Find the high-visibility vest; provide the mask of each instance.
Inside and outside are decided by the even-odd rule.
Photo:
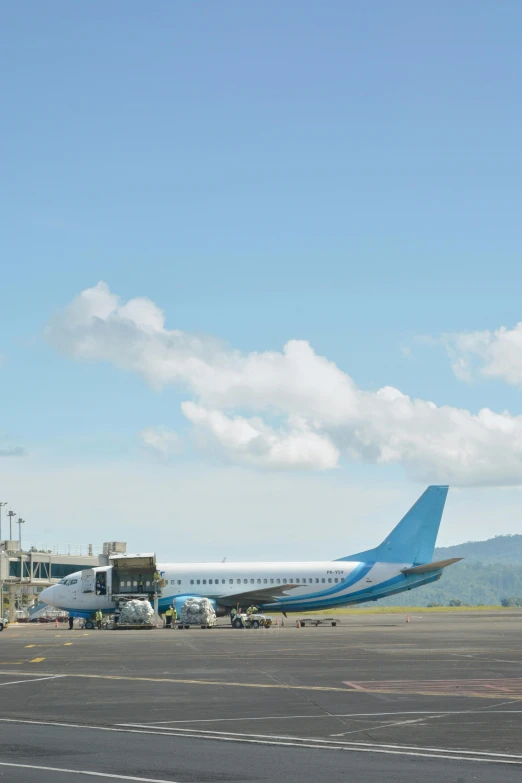
[[[165,612],[166,616],[171,617],[173,614],[173,610],[174,609],[170,608]]]

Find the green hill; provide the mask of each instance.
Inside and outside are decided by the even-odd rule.
[[[436,548],[432,560],[439,560],[455,557],[466,558],[445,570],[441,579],[435,583],[385,599],[375,602],[379,606],[426,606],[430,604],[446,605],[453,599],[469,605],[499,605],[503,599],[518,598],[522,599],[522,535],[501,535],[485,541],[468,542],[450,547]]]
[[[469,562],[478,563],[497,563],[522,564],[522,535],[516,534],[514,535],[500,535],[484,541],[473,541],[449,547],[435,548],[433,560],[439,560],[454,557],[463,557]]]

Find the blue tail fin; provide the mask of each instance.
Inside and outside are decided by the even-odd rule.
[[[431,562],[442,515],[448,491],[448,486],[429,486],[413,506],[402,519],[387,538],[376,548],[345,557],[339,559],[346,561],[358,561],[389,562],[423,564]]]

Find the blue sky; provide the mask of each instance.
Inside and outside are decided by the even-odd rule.
[[[165,312],[167,329],[215,337],[244,354],[281,351],[289,339],[305,340],[370,394],[389,385],[408,395],[477,414],[481,408],[521,415],[520,386],[499,371],[464,382],[455,375],[440,335],[513,328],[520,319],[521,253],[520,203],[522,110],[519,101],[521,8],[517,4],[418,2],[217,4],[184,2],[77,4],[65,2],[11,4],[3,13],[2,82],[4,167],[0,191],[2,222],[1,428],[6,443],[24,448],[26,456],[3,459],[6,498],[32,514],[35,528],[56,526],[69,536],[74,497],[59,511],[27,481],[38,481],[43,464],[60,488],[67,470],[116,471],[124,487],[126,470],[172,484],[174,473],[196,475],[201,485],[229,487],[213,504],[230,504],[237,483],[252,481],[265,500],[263,513],[274,514],[271,484],[283,481],[278,500],[312,481],[320,498],[332,496],[331,487],[372,486],[407,506],[431,475],[413,476],[401,456],[385,464],[365,457],[350,460],[336,436],[328,435],[342,452],[334,472],[267,470],[253,462],[237,467],[237,456],[196,437],[179,404],[189,398],[201,404],[199,391],[187,395],[187,380],[153,389],[148,378],[98,354],[86,362],[42,337],[46,326],[76,296],[103,280],[122,301],[145,296]],[[486,492],[506,515],[506,531],[516,532],[518,492],[511,467],[508,480],[477,478],[461,494],[467,527],[455,512],[450,540],[473,536],[473,520]],[[103,505],[113,526],[141,546],[141,515],[120,507],[110,487],[103,489]],[[179,447],[170,455],[145,448],[138,433],[161,426],[179,437]],[[258,416],[247,400],[221,408],[227,416]],[[244,508],[230,521],[219,511],[219,526],[239,531]],[[94,505],[77,517],[80,528],[101,516]],[[210,525],[204,510],[191,515],[191,526]],[[485,520],[476,537],[500,532]],[[266,418],[266,426],[280,426],[280,409]],[[165,521],[164,533],[173,547],[171,526]],[[483,484],[512,486],[480,491]],[[341,532],[334,526],[330,549]],[[366,513],[366,499],[353,507]],[[336,515],[332,500],[324,513]]]

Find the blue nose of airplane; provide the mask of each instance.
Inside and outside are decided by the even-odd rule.
[[[40,600],[48,605],[52,606],[56,590],[54,585],[49,587],[44,589],[39,595]]]

